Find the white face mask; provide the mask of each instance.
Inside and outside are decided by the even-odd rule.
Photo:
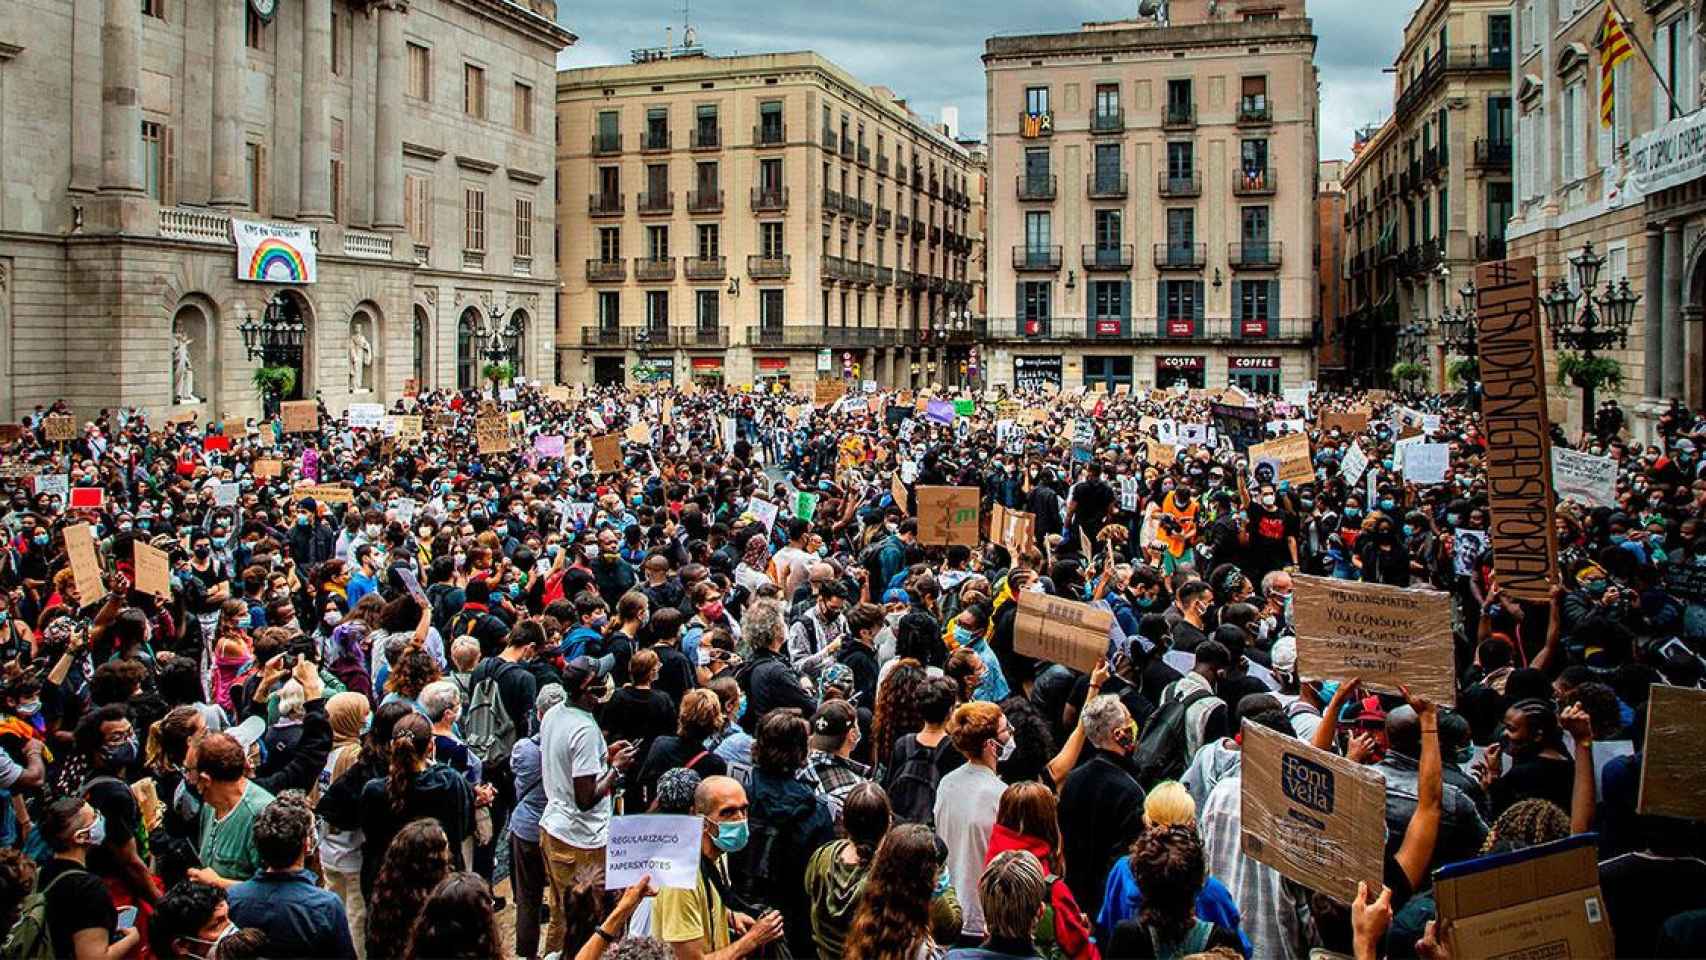
[[[999,742],[998,754],[997,756],[998,762],[1005,762],[1011,757],[1016,748],[1016,742],[1011,735],[1007,740]]]

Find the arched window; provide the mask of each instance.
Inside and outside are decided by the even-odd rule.
[[[526,365],[528,341],[527,333],[528,315],[524,310],[517,310],[512,317],[513,326],[516,336],[510,344],[512,372],[514,379],[519,380],[526,375]]]
[[[460,317],[457,326],[457,383],[458,389],[466,390],[477,386],[479,381],[477,332],[479,321],[478,311],[470,306]]]

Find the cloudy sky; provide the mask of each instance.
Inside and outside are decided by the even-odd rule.
[[[990,35],[1071,30],[1081,21],[1118,19],[1134,12],[1137,0],[1029,0],[949,2],[938,0],[843,0],[830,5],[817,0],[692,0],[691,18],[701,42],[713,53],[725,55],[809,49],[822,53],[865,82],[893,87],[919,113],[936,116],[943,106],[958,106],[962,135],[981,136],[984,130],[983,40]],[[1308,0],[1318,39],[1317,61],[1322,77],[1321,157],[1349,157],[1353,130],[1380,120],[1391,110],[1391,76],[1382,72],[1393,61],[1413,0]],[[662,45],[671,24],[679,41],[683,16],[682,0],[630,0],[621,4],[576,4],[559,0],[560,18],[582,40],[559,58],[560,67],[626,62],[630,48]]]

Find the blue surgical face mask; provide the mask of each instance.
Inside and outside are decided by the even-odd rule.
[[[717,824],[717,834],[713,839],[714,845],[720,850],[726,853],[738,852],[746,846],[749,838],[749,826],[747,820],[727,821]]]
[[[1389,512],[1395,509],[1395,501],[1389,498],[1384,498],[1379,501],[1379,506],[1382,511]]]
[[[1402,528],[1402,533],[1405,538],[1408,538],[1414,535],[1414,527],[1410,524],[1404,524]]]
[[[104,816],[98,810],[95,820],[87,829],[88,842],[90,846],[95,847],[101,846],[106,838],[106,824]]]
[[[976,641],[977,635],[971,631],[957,624],[953,628],[954,637],[957,643],[962,646],[968,646]]]
[[[951,885],[951,873],[945,865],[938,874],[932,894],[932,899],[938,898],[946,894]]]
[[[1344,510],[1344,514],[1347,519],[1357,519],[1361,517],[1362,511],[1361,507],[1346,506]]]

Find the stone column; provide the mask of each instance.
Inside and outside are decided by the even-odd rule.
[[[1663,276],[1664,295],[1663,336],[1663,397],[1684,400],[1685,372],[1683,309],[1683,250],[1682,221],[1678,219],[1665,224]]]
[[[142,25],[141,4],[131,0],[106,0],[102,36],[102,171],[100,189],[104,192],[140,194],[145,190],[141,150],[140,66]]]
[[[213,94],[211,152],[211,202],[216,207],[241,208],[247,204],[244,147],[242,128],[243,64],[245,57],[245,0],[214,0]]]
[[[1648,399],[1662,397],[1663,379],[1664,282],[1665,238],[1661,227],[1649,225],[1646,230],[1646,267],[1643,309],[1644,363],[1643,392]]]
[[[330,171],[330,123],[328,105],[331,64],[331,0],[303,0],[303,56],[301,86],[302,124],[300,147],[300,190],[298,219],[309,221],[332,221]]]
[[[381,230],[399,230],[404,226],[401,117],[402,113],[404,56],[403,21],[407,5],[401,0],[391,0],[378,7],[378,51],[374,159],[374,227]]]

